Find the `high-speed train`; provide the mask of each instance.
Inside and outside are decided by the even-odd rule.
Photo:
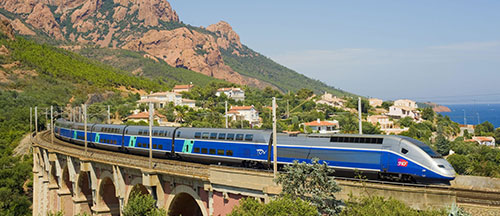
[[[408,137],[384,135],[356,135],[352,134],[318,135],[320,134],[291,136],[284,134],[277,134],[278,160],[279,165],[289,164],[295,161],[310,163],[314,157],[319,159],[320,163],[326,162],[328,166],[334,168],[336,173],[353,173],[358,171],[368,175],[375,175],[379,178],[398,181],[421,182],[436,182],[447,183],[455,178],[455,172],[453,168],[444,158],[422,142]],[[200,128],[178,127],[152,127],[152,144],[153,154],[158,157],[180,158],[205,163],[238,164],[247,167],[263,167],[270,164],[273,158],[272,141],[272,132],[267,130]],[[133,154],[144,154],[149,152],[149,126],[136,126],[101,124],[87,124],[87,139],[88,145],[113,150],[118,150]],[[55,133],[58,138],[71,142],[80,144],[84,143],[84,124],[71,122],[63,120],[56,120]]]

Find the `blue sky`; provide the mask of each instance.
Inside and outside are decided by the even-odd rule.
[[[184,0],[169,0],[184,23],[204,27],[222,20],[227,21],[240,36],[243,43],[251,48],[296,71],[336,87],[365,96],[387,99],[408,98],[424,101],[430,100],[442,103],[500,103],[500,1],[487,1],[483,0],[467,1],[454,0],[424,1],[383,0],[375,1],[298,1],[264,0],[242,1],[216,0],[212,1]]]

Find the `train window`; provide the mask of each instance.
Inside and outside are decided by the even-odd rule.
[[[406,154],[408,153],[408,150],[404,148],[402,148],[401,151],[401,153]]]
[[[330,140],[330,142],[338,142],[339,137],[331,137]]]
[[[243,140],[243,136],[245,135],[242,134],[236,134],[236,136],[235,140]]]
[[[117,144],[117,141],[115,140],[113,140],[113,144]]]
[[[163,136],[163,131],[159,130],[161,131],[158,131],[158,136]]]
[[[201,153],[207,154],[208,150],[207,152],[207,148],[202,148],[201,151]]]
[[[216,150],[214,149],[209,149],[209,154],[214,154],[215,155],[216,154]]]
[[[195,153],[200,153],[200,148],[194,148],[193,151]]]
[[[103,143],[103,139],[100,139],[99,142],[102,143]]]
[[[360,143],[360,138],[359,137],[355,137],[353,142],[356,143]]]
[[[180,137],[181,131],[178,131],[176,137]]]
[[[382,144],[383,142],[383,138],[377,138],[376,144],[377,143],[378,144]]]
[[[217,155],[224,155],[224,152],[226,152],[222,149],[218,149],[217,151]]]
[[[233,151],[231,150],[227,150],[226,153],[227,156],[232,156],[233,155]]]
[[[203,132],[202,137],[202,139],[208,139],[209,135],[209,133],[207,132]]]
[[[186,145],[186,152],[189,152],[189,145]]]
[[[246,134],[245,137],[245,141],[253,141],[253,134]]]
[[[218,139],[223,140],[225,139],[226,135],[226,133],[219,133]]]
[[[217,139],[217,133],[210,133],[210,139]]]
[[[163,147],[160,143],[160,145],[158,145],[158,149],[163,149]]]
[[[438,165],[438,167],[442,168],[446,168],[445,167],[444,165]]]
[[[126,129],[125,133],[128,134],[128,129]]]
[[[158,130],[154,130],[153,135],[154,136],[158,136]]]
[[[198,138],[197,139],[201,138],[201,132],[195,132],[194,138]]]
[[[139,130],[138,133],[138,135],[142,135],[143,131],[141,130]]]
[[[231,133],[228,133],[227,136],[227,140],[234,140],[234,138],[235,134]]]
[[[369,143],[365,141],[370,138],[359,138],[359,142],[362,143]]]
[[[157,144],[153,144],[153,148],[157,149],[155,148],[157,148]]]

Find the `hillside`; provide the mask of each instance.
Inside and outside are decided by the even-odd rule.
[[[186,81],[178,77],[190,70],[211,77],[228,81],[233,83],[261,88],[270,86],[279,89],[284,92],[307,88],[311,89],[318,93],[325,91],[338,95],[350,94],[329,86],[319,81],[311,79],[281,65],[241,44],[239,36],[228,23],[222,21],[204,28],[191,26],[183,23],[175,11],[166,0],[117,0],[111,1],[71,0],[31,2],[27,1],[5,0],[0,3],[0,17],[11,20],[16,33],[53,44],[63,45],[72,49],[81,45],[96,45],[101,48],[115,48],[124,49],[136,52],[142,55],[146,54],[156,59],[156,67],[166,69],[167,73],[154,74],[155,78],[163,80],[170,79]],[[114,66],[118,66],[117,59],[122,59],[123,53],[106,50],[96,51],[92,52],[106,53],[116,57]],[[111,62],[87,51],[87,56],[106,63]],[[133,72],[138,69],[123,65],[122,69]],[[165,63],[175,68],[182,68],[188,70],[174,70],[164,67]],[[190,73],[187,77],[193,77]],[[194,80],[203,79],[198,77]]]

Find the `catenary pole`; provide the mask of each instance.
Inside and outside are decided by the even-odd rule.
[[[38,129],[38,118],[37,114],[38,112],[37,113],[37,109],[38,111],[37,106],[35,106],[35,135],[37,135]]]
[[[32,111],[33,113],[32,107],[30,107],[30,133],[34,132],[33,131],[33,127],[32,124],[33,124],[32,120],[33,116]]]
[[[53,146],[54,142],[54,128],[53,113],[53,106],[51,106],[50,109],[50,116],[51,120],[50,124],[51,136],[51,143]]]
[[[110,115],[110,105],[108,105],[107,108],[107,124],[111,124]]]
[[[150,170],[152,167],[152,132],[153,118],[153,114],[154,110],[153,103],[149,103],[149,166]]]
[[[84,139],[85,151],[85,155],[87,155],[87,149],[88,145],[87,140],[87,111],[86,104],[83,104],[83,111],[84,117],[83,115],[84,121]]]
[[[225,102],[225,127],[228,128],[228,114],[227,116],[228,109],[228,105],[226,100]]]
[[[276,115],[276,99],[277,98],[273,97],[272,107],[273,125],[273,163],[274,161],[273,168],[273,175],[275,179],[277,175],[277,136]]]
[[[359,134],[362,134],[362,114],[361,97],[358,97],[358,109],[359,125]]]

